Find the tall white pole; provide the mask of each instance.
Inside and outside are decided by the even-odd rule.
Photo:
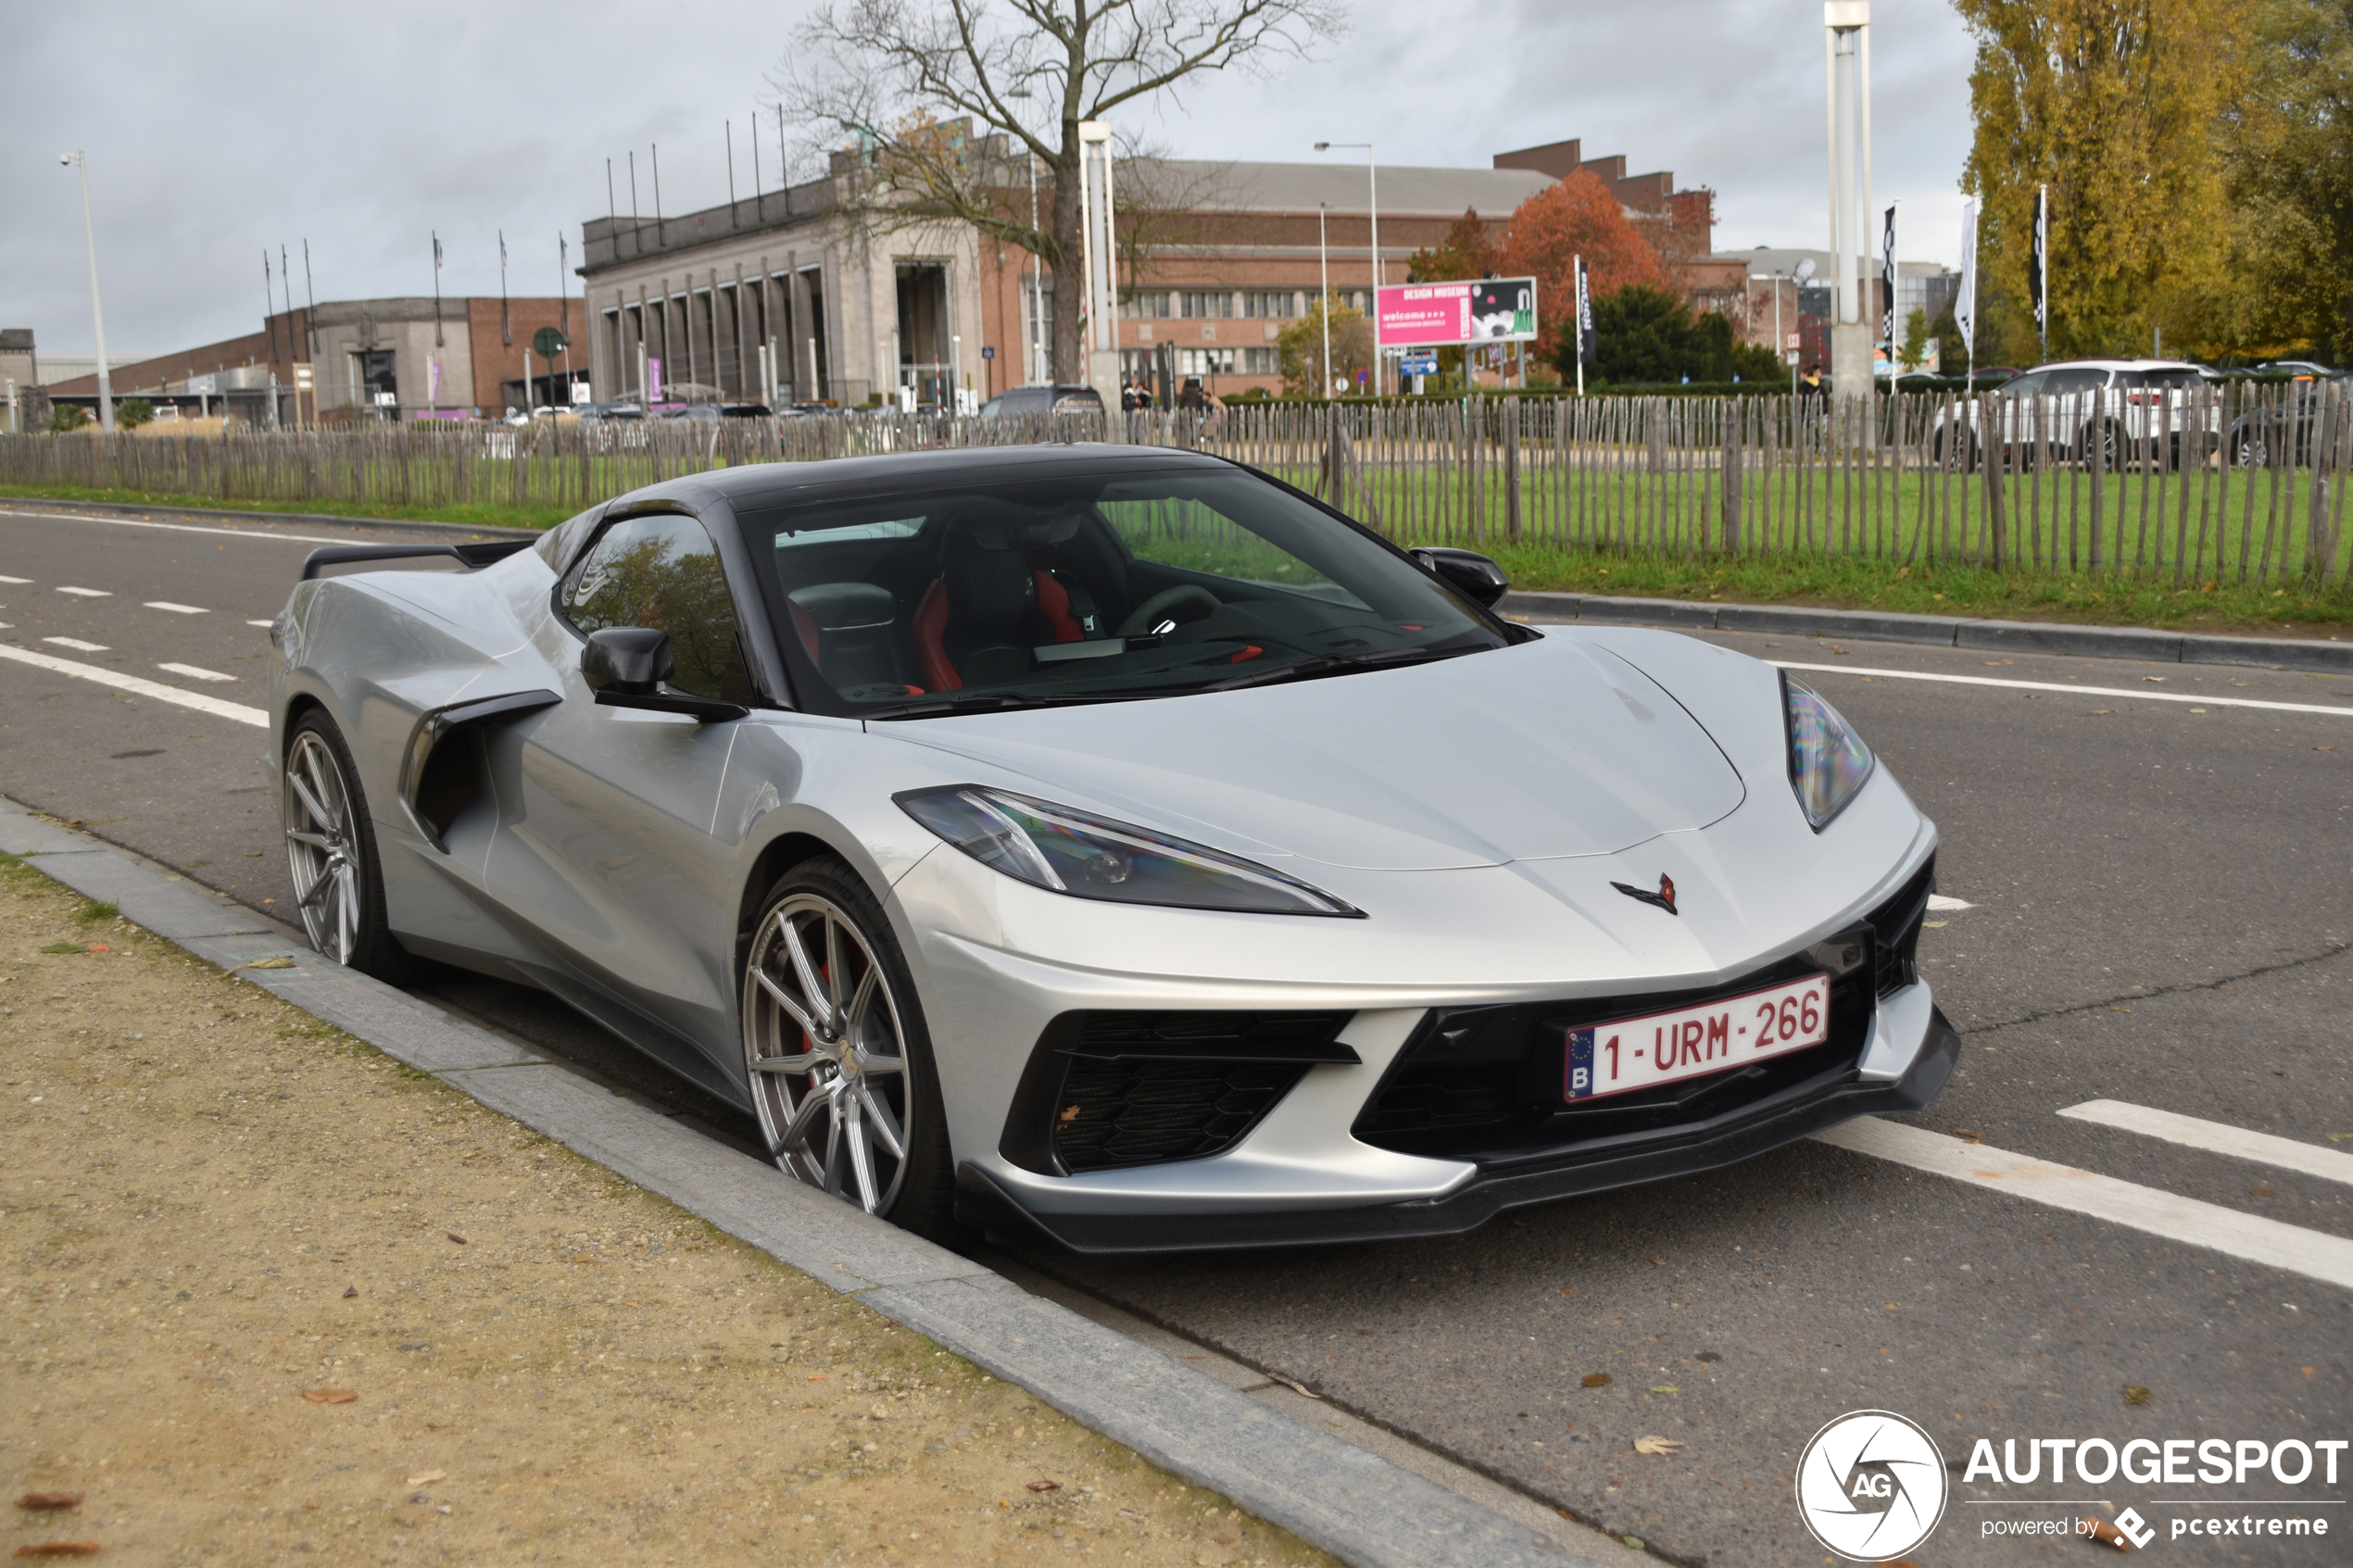
[[[1383,395],[1385,389],[1383,360],[1378,339],[1378,295],[1382,282],[1382,265],[1378,243],[1377,173],[1372,144],[1367,142],[1368,194],[1370,205],[1370,241],[1373,259],[1374,289],[1371,309],[1375,332],[1373,376],[1373,392],[1376,396]]]
[[[1872,378],[1871,323],[1863,280],[1870,246],[1869,55],[1869,0],[1825,0],[1824,14],[1830,146],[1831,237],[1833,258],[1832,388],[1842,402],[1869,397]]]
[[[1326,218],[1328,205],[1319,202],[1319,267],[1322,291],[1319,296],[1319,310],[1322,321],[1323,366],[1321,379],[1322,397],[1327,401],[1331,395],[1332,376],[1329,323],[1330,295],[1328,282],[1328,263]]]
[[[71,163],[79,172],[85,216],[85,234],[93,307],[96,383],[102,432],[112,433],[116,427],[110,383],[110,370],[106,351],[93,222],[84,154],[78,150],[61,157],[61,163]]]
[[[1051,380],[1044,360],[1046,325],[1042,317],[1042,254],[1033,251],[1031,285],[1032,298],[1030,342],[1028,345],[1029,378],[1033,385]],[[1034,234],[1039,227],[1039,212],[1036,154],[1033,148],[1028,157],[1032,228]]]

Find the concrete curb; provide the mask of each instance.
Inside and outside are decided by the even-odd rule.
[[[221,510],[105,502],[0,495],[0,508],[88,512],[135,517],[153,516],[198,521],[288,523],[311,522],[336,526],[417,532],[467,538],[539,538],[538,531],[424,521],[418,521],[317,513]]]
[[[776,1171],[396,989],[288,945],[282,927],[231,900],[134,864],[126,854],[38,820],[0,800],[0,848],[88,897],[114,903],[132,922],[225,970],[279,953],[294,958],[293,968],[241,971],[245,979],[641,1185],[1037,1397],[1157,1464],[1360,1568],[1601,1568],[1498,1513],[1350,1443],[1285,1415],[1189,1366],[1020,1288],[992,1271],[812,1190]]]
[[[1496,606],[1502,612],[1541,622],[1583,622],[1757,632],[2150,661],[2249,666],[2353,674],[2353,640],[2340,642],[2220,636],[2131,628],[2112,628],[1787,606],[1744,605],[1532,592],[1511,592]]]

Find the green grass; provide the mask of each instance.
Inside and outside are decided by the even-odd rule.
[[[484,502],[405,507],[382,503],[344,501],[324,498],[312,502],[258,500],[130,489],[17,484],[0,487],[0,494],[18,497],[264,513],[291,516],[316,515],[367,518],[390,521],[431,521],[459,523],[472,527],[544,530],[568,520],[573,510],[556,506],[518,506]]]

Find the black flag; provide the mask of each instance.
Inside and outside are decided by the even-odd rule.
[[[1895,245],[1895,226],[1896,207],[1893,205],[1884,211],[1881,339],[1889,345],[1892,362],[1895,346],[1896,272]]]
[[[2048,237],[2048,207],[2047,188],[2038,185],[2028,282],[2030,295],[2044,356],[2047,357],[2048,302],[2047,256]]]

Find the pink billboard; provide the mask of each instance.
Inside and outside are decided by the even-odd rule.
[[[1536,284],[1532,277],[1421,283],[1381,287],[1377,294],[1376,326],[1378,343],[1383,346],[1424,346],[1533,339],[1536,335]]]

